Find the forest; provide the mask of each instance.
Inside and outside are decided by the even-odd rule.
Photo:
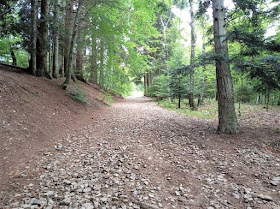
[[[194,111],[206,101],[217,100],[219,105],[219,131],[225,133],[238,133],[238,124],[236,119],[234,103],[244,103],[268,105],[280,105],[279,82],[280,78],[279,61],[280,40],[279,25],[279,2],[275,0],[234,0],[226,7],[222,1],[215,1],[205,0],[201,1],[191,0],[141,0],[127,1],[101,0],[91,1],[81,0],[77,1],[67,0],[24,1],[2,0],[0,9],[1,29],[1,43],[0,58],[1,62],[27,68],[34,76],[42,76],[52,79],[66,77],[62,87],[66,89],[71,80],[97,83],[102,89],[126,96],[134,90],[144,91],[144,95],[170,105],[177,104],[177,108],[184,106]]]
[[[242,208],[279,209],[280,201],[280,6],[279,0],[0,0],[0,209],[57,209],[92,209],[96,208],[129,209],[202,209],[238,209]]]

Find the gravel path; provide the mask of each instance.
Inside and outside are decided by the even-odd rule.
[[[7,195],[4,190],[0,194],[0,199],[3,203],[2,208],[81,208],[85,209],[96,208],[203,208],[211,209],[220,208],[248,208],[279,209],[280,201],[280,164],[279,156],[259,147],[244,146],[234,143],[238,138],[215,134],[213,130],[214,122],[191,118],[160,108],[148,98],[128,98],[121,102],[115,103],[112,107],[106,108],[104,113],[94,119],[94,123],[86,126],[74,136],[69,136],[58,143],[55,148],[45,152],[39,157],[33,170],[37,170],[37,177],[29,180],[22,190],[16,192],[12,195]],[[31,170],[27,168],[19,173],[19,177],[26,175]],[[11,188],[18,183],[14,179],[11,183]]]

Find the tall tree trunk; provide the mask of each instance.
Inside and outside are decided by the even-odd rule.
[[[147,82],[147,74],[148,73],[144,72],[144,96],[147,96],[147,87],[148,89]]]
[[[100,55],[100,63],[99,74],[100,72],[99,77],[99,84],[102,89],[104,88],[104,46],[105,48],[104,43],[104,41],[105,40],[101,39],[101,43],[99,44],[101,44]]]
[[[12,65],[17,66],[17,60],[14,52],[12,48],[12,45],[10,48],[10,51],[12,59]]]
[[[194,21],[193,2],[193,0],[189,0],[190,8],[190,14],[191,20],[190,24],[191,28],[191,48],[190,65],[190,75],[189,92],[189,105],[191,109],[195,109],[194,96],[194,73],[195,55],[196,38],[195,34]]]
[[[76,62],[76,67],[77,73],[76,71],[76,76],[78,80],[86,82],[85,81],[83,73],[83,33],[82,29],[80,29],[78,30],[77,39],[77,45]],[[83,28],[83,24],[82,22],[82,26]]]
[[[74,16],[73,5],[73,1],[71,0],[66,0],[66,8],[65,25],[64,44],[64,70],[66,78],[65,83],[65,84],[69,85],[71,77],[71,72],[67,72],[69,71],[70,64],[71,65],[69,61],[70,48],[71,40],[71,35],[73,31],[73,20]]]
[[[37,4],[37,0],[31,0],[31,4],[32,8],[31,13],[31,22],[32,26],[31,37],[31,71],[33,75],[36,75],[36,49],[37,31],[37,15],[38,11]]]
[[[54,11],[54,24],[53,41],[53,76],[54,78],[58,78],[59,76],[59,25],[60,25],[58,17],[59,17],[60,4],[60,0],[55,0]]]
[[[91,82],[96,84],[97,82],[97,74],[98,76],[97,71],[97,51],[96,46],[97,48],[96,39],[95,35],[92,35],[91,39],[92,43],[91,46],[92,44],[92,55],[91,60],[92,58],[91,63],[92,63],[91,66],[92,69],[91,74]]]
[[[204,93],[206,81],[206,77],[205,73],[207,70],[206,65],[203,65],[203,76],[200,92],[198,103],[198,106],[200,106],[204,104]],[[204,56],[206,52],[205,47],[205,41],[204,41],[206,36],[204,28],[205,28],[205,19],[203,19],[201,23],[203,36],[202,37],[202,53]]]
[[[151,72],[149,72],[151,71],[147,72],[147,96],[150,96],[150,90],[151,82],[150,84],[151,78],[150,80],[151,77],[150,76]]]
[[[48,24],[49,4],[49,0],[43,0],[45,1],[41,1],[41,15],[38,33],[41,35],[39,36],[38,37],[38,41],[39,45],[37,47],[37,70],[36,72],[37,76],[46,76],[47,74],[47,63],[48,43]]]
[[[66,77],[65,76],[65,67],[64,62],[65,64],[64,59],[64,49],[62,49],[61,54],[62,52],[61,57],[62,64],[61,62],[60,72],[59,72],[62,78]]]
[[[224,0],[212,0],[213,15],[214,27],[215,52],[224,56],[224,60],[216,60],[216,72],[217,86],[218,102],[218,106],[219,122],[217,131],[222,133],[231,134],[235,134],[239,132],[239,126],[236,115],[235,111],[234,102],[234,97],[232,79],[229,66],[228,53],[228,48],[226,36],[225,21],[225,12],[226,10],[224,6]]]
[[[267,94],[266,99],[267,97],[266,102],[266,110],[268,111],[270,99],[270,91],[271,90],[267,89],[266,96]]]
[[[178,89],[179,91],[178,94],[179,92],[178,97],[178,109],[182,108],[181,107],[181,80],[179,77],[179,88]]]
[[[76,13],[73,28],[72,26],[72,31],[70,27],[70,34],[68,42],[70,39],[70,45],[66,46],[67,52],[65,55],[66,58],[68,63],[65,63],[68,69],[67,70],[66,79],[64,83],[64,89],[68,88],[66,87],[70,84],[71,76],[76,83],[76,78],[74,74],[73,73],[73,66],[72,68],[73,60],[73,51],[75,43],[76,37],[76,32],[78,24],[79,14],[81,6],[81,0],[79,0],[79,2]],[[71,0],[67,0],[67,8],[68,12],[72,11],[73,6]],[[72,8],[69,7],[72,5]],[[67,22],[66,23],[67,25]]]

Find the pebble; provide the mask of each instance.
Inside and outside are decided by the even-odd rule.
[[[93,205],[90,203],[86,203],[82,205],[82,209],[94,209],[94,205]]]
[[[140,131],[140,127],[134,127],[134,122],[126,124],[130,117],[129,108],[120,116],[118,110],[103,121],[99,121],[87,127],[79,134],[67,137],[67,145],[61,142],[57,143],[56,150],[49,152],[45,151],[40,161],[36,162],[40,171],[39,183],[29,182],[24,190],[13,197],[8,205],[17,208],[38,208],[45,204],[44,209],[74,209],[78,208],[85,209],[99,208],[103,209],[116,209],[125,208],[129,209],[186,208],[206,208],[211,209],[230,208],[245,208],[253,205],[257,208],[277,208],[279,191],[273,186],[279,186],[280,177],[274,163],[279,159],[272,155],[268,155],[257,149],[239,147],[236,152],[228,153],[224,150],[208,145],[202,146],[207,143],[208,134],[206,130],[204,142],[195,137],[195,133],[191,131],[192,137],[186,130],[187,124],[183,118],[182,123],[178,121],[181,116],[171,112],[163,112],[164,117],[168,117],[168,124],[161,120],[156,121],[157,117],[148,107],[141,116],[141,127],[145,127],[146,132]],[[125,129],[134,129],[133,137],[126,135]],[[150,140],[150,134],[159,134],[154,140]],[[272,186],[261,184],[269,179]],[[254,182],[246,181],[248,175]],[[3,195],[0,191],[0,203]],[[118,120],[111,124],[111,119]],[[199,199],[203,199],[202,203],[198,203]],[[20,173],[26,176],[27,172]],[[237,207],[234,203],[240,204]],[[273,172],[266,168],[271,168]]]
[[[258,197],[263,200],[269,201],[273,201],[273,198],[270,196],[262,194],[259,194]]]
[[[273,186],[277,186],[280,182],[280,176],[276,176],[278,177],[274,177],[270,182]]]

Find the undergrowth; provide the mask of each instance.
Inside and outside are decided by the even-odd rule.
[[[87,98],[85,97],[87,97],[86,93],[85,93],[80,89],[76,88],[78,87],[72,86],[68,86],[66,93],[69,96],[74,100],[77,101],[84,103],[88,103]]]
[[[212,100],[206,101],[204,105],[198,107],[197,110],[191,110],[188,105],[188,101],[186,100],[182,100],[181,105],[181,109],[178,109],[178,104],[176,99],[172,103],[170,100],[166,99],[164,100],[157,101],[160,106],[170,110],[173,110],[183,114],[194,116],[201,118],[205,118],[209,119],[214,118],[218,116],[218,106],[217,102]],[[244,115],[244,114],[253,113],[259,112],[259,113],[263,112],[267,112],[266,111],[265,105],[245,104],[241,104],[239,110],[239,104],[235,102],[235,108],[237,116],[242,119]],[[268,112],[275,111],[279,111],[280,107],[278,106],[269,106],[269,108]]]
[[[160,106],[170,110],[173,110],[182,114],[193,116],[200,118],[206,118],[208,119],[213,118],[217,116],[217,106],[211,103],[199,107],[198,110],[191,110],[188,106],[187,100],[182,100],[181,106],[180,110],[177,106],[178,106],[177,100],[172,102],[167,99],[165,100],[158,101],[158,103]]]
[[[103,90],[102,89],[103,96],[104,94],[102,101],[104,104],[110,106],[114,101],[113,96],[109,93]]]

